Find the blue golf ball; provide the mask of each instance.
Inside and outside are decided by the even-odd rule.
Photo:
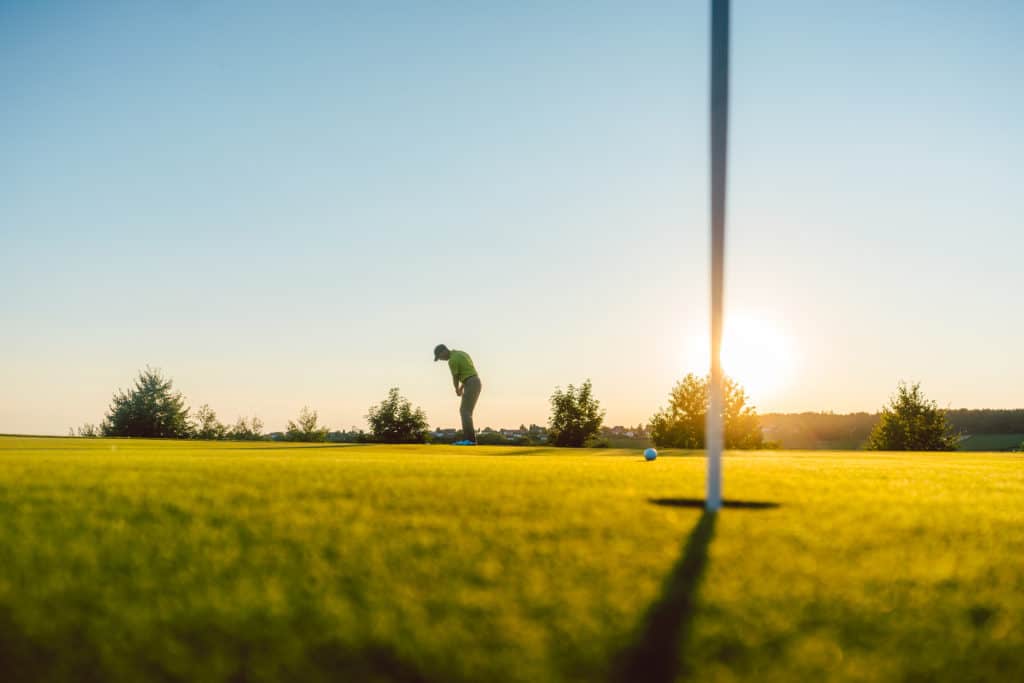
[[[644,452],[644,456],[647,461],[652,461],[656,459],[657,455],[657,451],[653,448],[647,448]]]

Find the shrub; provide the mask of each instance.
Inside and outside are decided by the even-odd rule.
[[[879,422],[872,431],[866,446],[867,450],[920,451],[955,451],[959,436],[948,422],[945,411],[939,409],[934,401],[928,401],[924,396],[919,383],[911,385],[901,382],[898,386],[896,394],[882,410]]]
[[[548,441],[551,445],[566,447],[582,447],[590,439],[598,434],[606,412],[601,409],[599,401],[593,397],[591,381],[587,379],[578,389],[570,384],[564,392],[557,386],[550,399],[552,410],[549,420]]]
[[[203,404],[195,413],[192,419],[192,434],[195,439],[214,440],[224,439],[227,435],[228,429],[224,424],[219,421],[214,411],[207,404]]]
[[[263,424],[259,418],[254,416],[251,420],[241,417],[236,421],[235,425],[228,429],[226,434],[226,438],[232,440],[246,441],[263,440]]]
[[[102,426],[104,436],[165,438],[187,438],[190,434],[189,411],[180,392],[174,392],[172,380],[163,376],[161,371],[148,368],[140,372],[133,388],[126,391],[120,389],[113,397],[109,412]]]
[[[319,425],[317,412],[306,406],[300,412],[297,422],[288,421],[285,440],[303,442],[325,442],[330,428]]]
[[[379,405],[370,407],[366,417],[375,441],[382,443],[426,443],[429,431],[427,417],[421,408],[413,408],[409,400],[401,396],[397,386],[389,390],[387,397]]]
[[[657,413],[650,420],[651,439],[657,447],[670,448],[701,449],[705,447],[706,422],[709,403],[709,378],[689,373],[672,388],[668,406]],[[763,435],[755,408],[749,405],[747,396],[741,386],[729,378],[725,378],[723,411],[724,447],[732,449],[756,449],[764,447]]]
[[[74,436],[90,438],[94,438],[102,436],[103,434],[101,425],[98,425],[90,423],[86,423],[75,430],[71,430],[69,435]]]

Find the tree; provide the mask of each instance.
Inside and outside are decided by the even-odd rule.
[[[649,425],[651,438],[657,447],[700,449],[705,447],[705,432],[709,398],[709,378],[689,373],[675,385],[670,393],[669,404],[652,417]],[[725,378],[723,414],[724,446],[731,449],[753,449],[762,448],[764,443],[763,437],[755,407],[748,405],[748,398],[740,385],[729,378]]]
[[[749,399],[741,386],[727,377],[724,380],[724,408],[723,413],[724,447],[732,449],[759,449],[765,446],[763,434],[755,407],[748,404]]]
[[[413,409],[409,400],[401,396],[398,387],[390,389],[387,397],[379,405],[370,407],[366,417],[375,441],[382,443],[426,443],[429,431],[426,413],[419,407]]]
[[[704,448],[705,425],[708,402],[708,381],[690,373],[674,386],[670,394],[668,407],[659,411],[650,420],[651,437],[656,446],[695,449]]]
[[[572,447],[582,447],[589,440],[599,433],[606,412],[601,409],[599,401],[593,397],[591,381],[587,379],[578,389],[570,384],[564,392],[558,386],[550,398],[552,410],[549,420],[549,442],[555,446]]]
[[[195,439],[214,440],[224,439],[227,435],[228,429],[224,424],[219,421],[214,411],[207,404],[203,404],[195,413],[192,419],[192,434]]]
[[[318,424],[318,416],[316,411],[312,411],[307,405],[300,412],[297,423],[290,421],[288,422],[285,439],[289,441],[312,442],[322,442],[326,441],[329,428]]]
[[[99,437],[103,435],[102,426],[90,423],[84,424],[76,430],[69,430],[69,436],[74,436],[90,438]]]
[[[119,390],[113,397],[109,412],[102,426],[104,436],[166,438],[187,438],[190,434],[189,411],[180,392],[174,392],[172,380],[164,377],[160,371],[148,368],[139,372],[133,388],[127,391]]]
[[[934,401],[928,401],[924,396],[919,383],[908,385],[900,381],[896,395],[891,397],[889,404],[882,409],[879,421],[870,434],[866,448],[872,450],[952,451],[956,449],[959,436],[948,421],[945,411],[939,409]]]
[[[238,418],[235,424],[227,431],[226,438],[233,440],[246,441],[259,440],[263,440],[263,424],[259,418],[254,416],[249,420],[243,417]]]

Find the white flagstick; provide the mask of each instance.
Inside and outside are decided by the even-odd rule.
[[[723,308],[727,147],[728,113],[729,0],[711,0],[711,182],[711,355],[710,398],[706,426],[707,474],[706,509],[715,512],[721,507],[721,457],[723,445],[722,411],[723,407],[723,377],[720,359],[721,353]]]

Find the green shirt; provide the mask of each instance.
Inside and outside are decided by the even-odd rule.
[[[463,382],[468,378],[478,375],[472,360],[466,352],[452,349],[450,353],[448,364],[454,379]]]

